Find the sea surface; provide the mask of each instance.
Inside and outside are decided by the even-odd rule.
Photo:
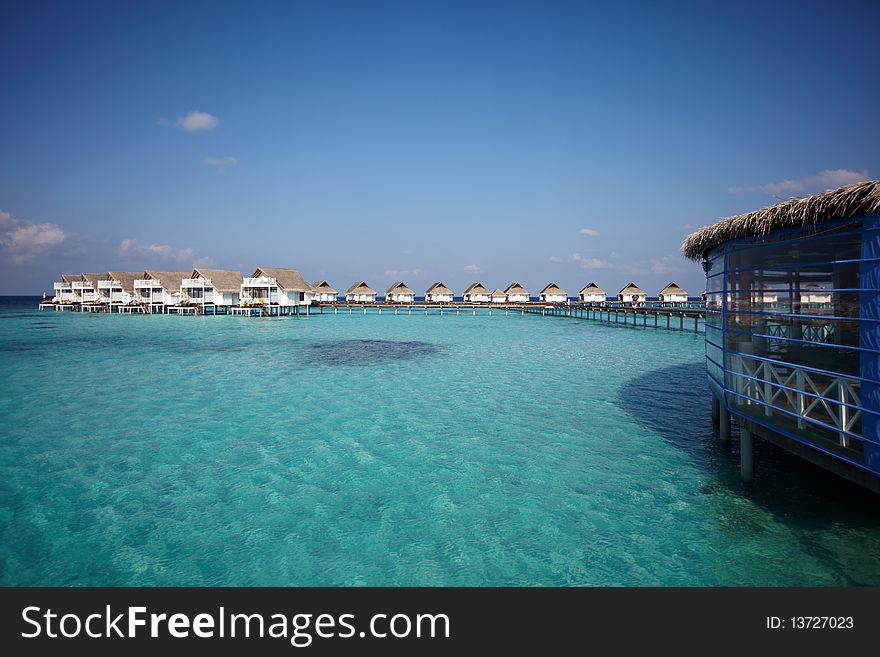
[[[739,483],[737,448],[726,454],[713,437],[701,335],[535,316],[335,315],[269,318],[92,315],[34,310],[36,299],[0,307],[0,585],[879,585],[880,579],[880,499],[758,440],[756,447],[756,489],[748,493]]]

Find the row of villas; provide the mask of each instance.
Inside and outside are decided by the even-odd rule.
[[[277,310],[277,314],[297,313],[300,307],[314,303],[332,303],[338,300],[338,292],[326,279],[309,284],[296,269],[259,267],[248,277],[242,277],[240,271],[197,268],[190,272],[155,270],[140,272],[122,272],[63,274],[60,281],[53,284],[55,295],[51,302],[62,308],[75,305],[84,310],[118,310],[122,312],[165,312],[173,309],[178,312],[261,307]],[[480,282],[475,282],[464,291],[463,300],[467,303],[526,303],[530,301],[530,292],[517,282],[492,291]],[[346,303],[376,303],[378,294],[365,281],[356,281],[345,293]],[[402,281],[397,281],[386,290],[384,300],[389,303],[415,303],[415,292]],[[425,291],[424,302],[441,304],[454,302],[454,292],[442,282],[436,282]],[[555,283],[550,283],[541,290],[538,300],[543,303],[567,303],[568,293]],[[583,303],[606,303],[608,294],[595,283],[591,282],[580,291],[579,301]],[[644,303],[648,294],[631,282],[617,293],[618,300],[627,303]],[[665,303],[687,303],[687,293],[673,282],[660,291],[659,300]]]
[[[525,303],[531,300],[530,292],[518,282],[513,282],[504,290],[497,288],[492,292],[482,282],[474,282],[463,292],[464,303]],[[378,297],[377,292],[364,281],[356,281],[345,293],[345,301],[351,303],[375,303]],[[401,280],[391,285],[385,292],[384,301],[391,303],[415,303],[415,292]],[[424,300],[428,303],[453,303],[454,292],[441,282],[436,282],[425,291]],[[688,293],[675,282],[671,282],[659,292],[658,299],[661,303],[683,304],[688,302]],[[578,300],[582,303],[606,303],[608,299],[606,291],[598,286],[595,282],[589,282],[579,293]],[[568,293],[555,283],[550,283],[539,292],[539,303],[568,303]],[[630,283],[618,292],[616,300],[627,303],[645,304],[648,294],[634,283]],[[315,300],[323,302],[336,302],[336,290],[330,288],[325,280],[319,283],[328,286],[327,294]]]

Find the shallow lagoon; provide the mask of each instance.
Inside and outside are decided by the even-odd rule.
[[[725,454],[713,439],[700,335],[531,316],[328,315],[297,318],[115,316],[14,310],[0,314],[0,584],[11,585],[880,585],[880,500],[759,441],[756,451],[757,490],[747,494],[739,484],[736,452]]]

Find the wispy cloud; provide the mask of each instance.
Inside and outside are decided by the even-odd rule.
[[[120,253],[143,258],[152,258],[167,262],[172,261],[184,264],[193,264],[197,262],[195,249],[191,247],[178,248],[165,244],[148,244],[144,245],[138,244],[136,240],[131,238],[127,238],[122,240],[119,246]],[[204,264],[209,260],[203,257],[199,260]]]
[[[828,169],[802,178],[785,180],[778,182],[752,186],[736,186],[727,188],[729,193],[737,193],[758,192],[772,196],[777,196],[815,193],[849,184],[865,181],[869,179],[869,174],[867,170],[856,171],[844,169]]]
[[[579,234],[587,236],[598,236],[599,232],[596,230],[592,228],[583,228],[579,230]]]
[[[603,259],[591,257],[585,257],[578,253],[574,253],[569,256],[569,260],[577,264],[581,269],[606,269],[611,267],[611,263]]]
[[[59,225],[51,223],[40,223],[30,222],[18,219],[8,212],[0,212],[0,247],[14,264],[26,264],[32,261],[34,257],[64,242],[69,236]]]
[[[462,270],[473,273],[479,273],[482,271],[480,266],[476,264],[470,264],[464,266]]]
[[[405,270],[386,270],[383,275],[387,278],[400,279],[407,277],[413,276],[417,276],[421,274],[423,270],[416,268],[417,269]]]
[[[216,129],[219,124],[219,118],[209,113],[201,112],[190,112],[183,116],[177,119],[176,125],[186,131],[191,133]]]
[[[668,256],[662,256],[664,257],[652,260],[650,268],[652,272],[658,274],[670,274],[682,272],[684,270],[682,260],[680,257]]]
[[[226,168],[233,166],[237,163],[237,158],[233,156],[218,157],[212,156],[205,156],[202,161],[204,165],[214,167],[217,174],[223,174]]]

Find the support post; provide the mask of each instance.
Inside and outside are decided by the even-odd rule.
[[[720,403],[718,399],[712,394],[711,401],[711,413],[712,421],[713,425],[718,426],[720,421]]]
[[[741,478],[742,482],[748,485],[753,484],[754,476],[753,436],[749,431],[741,427],[740,432],[740,448],[741,470]]]
[[[731,437],[731,431],[730,414],[726,407],[722,406],[720,409],[719,418],[719,438],[722,445],[729,446]]]

